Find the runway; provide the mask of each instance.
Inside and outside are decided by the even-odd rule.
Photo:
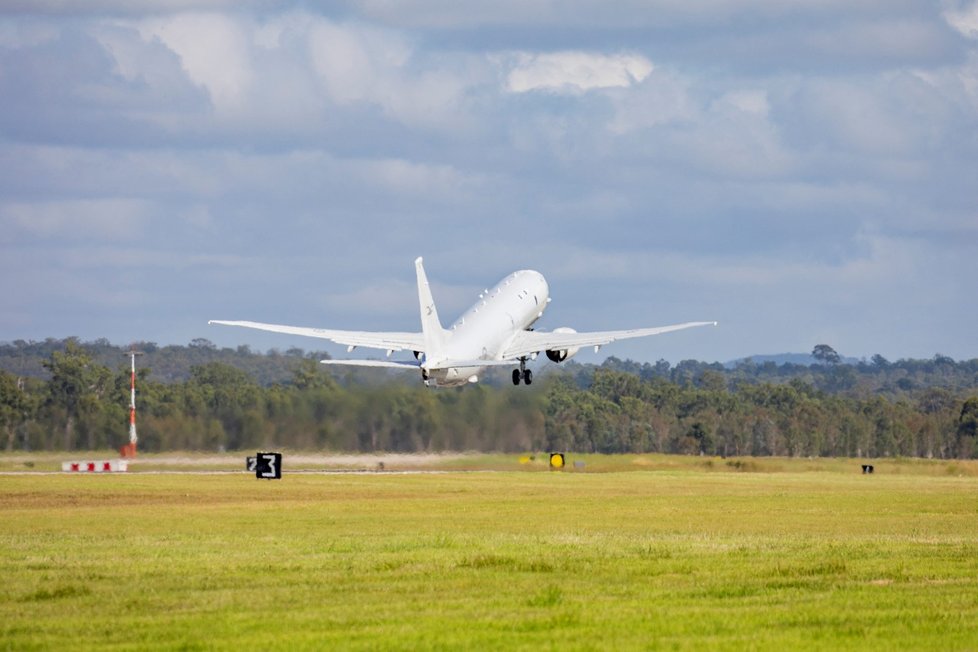
[[[48,476],[52,475],[97,476],[170,475],[205,476],[234,475],[255,476],[254,472],[231,470],[143,470],[119,472],[100,472],[42,471],[27,470],[23,471],[0,471],[0,476]],[[301,469],[283,471],[283,476],[288,475],[360,475],[364,476],[423,475],[442,475],[465,474],[496,473],[496,470],[486,469],[456,470],[376,470],[354,469]]]

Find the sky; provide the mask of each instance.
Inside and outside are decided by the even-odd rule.
[[[68,337],[183,344],[200,337],[230,347],[346,350],[317,340],[206,325],[209,319],[238,319],[355,330],[420,330],[413,260],[422,255],[445,325],[513,269],[537,269],[549,280],[552,302],[537,328],[616,329],[718,319],[719,326],[618,343],[579,357],[724,361],[757,354],[808,351],[825,342],[847,357],[978,358],[978,1],[589,0],[465,3],[443,0],[350,0],[326,3],[252,0],[5,0],[0,10],[0,342]]]

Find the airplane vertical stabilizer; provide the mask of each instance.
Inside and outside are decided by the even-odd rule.
[[[426,352],[426,361],[435,361],[443,357],[445,333],[439,319],[437,311],[423,265],[423,257],[418,257],[415,262],[417,278],[421,323]]]

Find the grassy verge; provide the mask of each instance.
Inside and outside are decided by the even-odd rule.
[[[236,648],[255,645],[282,648],[596,648],[800,647],[898,649],[966,649],[978,646],[978,482],[974,477],[924,473],[855,474],[782,471],[777,473],[703,472],[684,468],[650,473],[522,473],[411,475],[291,475],[275,483],[238,475],[0,476],[0,565],[7,584],[0,601],[0,647],[16,649],[120,647]]]

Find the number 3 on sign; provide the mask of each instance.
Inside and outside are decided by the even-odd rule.
[[[282,457],[281,453],[257,453],[256,477],[259,479],[280,479],[282,470],[281,463]]]

